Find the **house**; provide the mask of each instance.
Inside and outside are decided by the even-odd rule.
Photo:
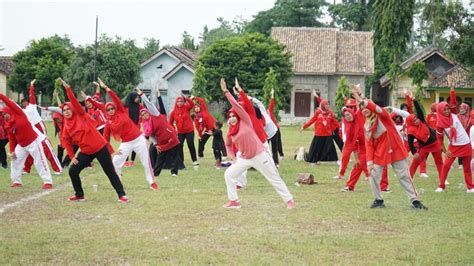
[[[292,54],[291,62],[293,66],[293,75],[290,80],[292,87],[290,109],[279,115],[287,122],[296,122],[307,119],[314,113],[314,102],[311,95],[313,89],[319,91],[322,97],[329,100],[332,105],[339,79],[343,76],[346,76],[349,84],[360,84],[365,87],[365,77],[374,73],[374,52],[371,32],[354,32],[342,31],[332,28],[321,28],[273,27],[271,33],[271,37],[285,45],[287,50]]]
[[[399,77],[398,82],[398,89],[395,93],[397,94],[398,103],[405,102],[404,90],[413,91],[412,79],[409,77],[408,72],[413,64],[419,62],[424,62],[428,74],[428,78],[422,82],[423,96],[421,102],[426,112],[430,109],[431,104],[435,102],[445,101],[449,96],[450,89],[448,85],[448,79],[452,79],[455,86],[458,100],[465,102],[472,106],[474,95],[474,81],[470,80],[470,72],[465,68],[450,58],[437,47],[430,46],[420,51],[409,58],[401,64],[402,73]],[[392,96],[392,91],[390,88],[390,79],[385,75],[374,85],[372,93],[372,98],[377,102],[383,106],[388,105]]]
[[[140,73],[142,80],[142,82],[138,85],[147,95],[156,93],[156,88],[159,87],[162,98],[167,111],[169,113],[173,107],[176,97],[182,94],[189,95],[193,84],[194,72],[195,64],[197,60],[197,54],[190,50],[178,47],[168,47],[160,50],[142,63]]]
[[[7,79],[8,77],[12,72],[14,68],[14,64],[12,60],[12,57],[6,56],[0,56],[0,93],[1,93],[13,99],[18,101],[19,97],[17,93],[15,93],[8,89],[7,84]]]

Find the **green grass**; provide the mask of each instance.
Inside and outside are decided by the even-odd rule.
[[[474,195],[468,195],[463,184],[462,171],[455,169],[450,173],[450,184],[445,193],[434,193],[437,181],[432,159],[428,163],[430,179],[415,178],[416,188],[425,190],[422,199],[429,211],[415,211],[410,208],[408,200],[395,178],[390,174],[391,186],[394,192],[385,195],[386,209],[368,209],[373,199],[368,183],[362,179],[353,193],[341,193],[346,181],[332,179],[338,168],[336,164],[323,164],[312,167],[291,157],[299,145],[308,148],[312,138],[312,129],[300,134],[295,127],[283,127],[282,134],[286,158],[281,163],[280,172],[297,202],[297,209],[287,210],[285,205],[267,181],[255,171],[249,171],[249,188],[239,193],[242,210],[226,210],[221,207],[227,200],[223,174],[225,169],[215,170],[209,142],[199,170],[193,171],[187,151],[185,157],[189,170],[180,171],[178,178],[172,178],[168,169],[158,178],[160,192],[149,191],[141,165],[124,169],[123,182],[131,202],[127,204],[118,204],[114,191],[98,165],[91,170],[85,169],[82,174],[87,201],[80,203],[73,203],[66,200],[73,192],[67,173],[55,178],[55,186],[61,189],[39,199],[7,210],[0,216],[0,264],[258,264],[473,264],[472,248],[474,236],[473,209]],[[41,179],[35,174],[23,176],[24,188],[12,190],[8,171],[0,171],[0,207],[41,191]],[[316,178],[318,185],[296,187],[294,183],[298,172],[312,172]],[[92,192],[93,184],[98,184],[98,192]]]

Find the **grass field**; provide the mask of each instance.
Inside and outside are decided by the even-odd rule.
[[[466,193],[461,170],[453,169],[449,177],[450,184],[445,193],[435,193],[437,182],[433,160],[429,159],[429,179],[415,177],[415,183],[429,211],[413,211],[396,178],[389,174],[393,193],[385,194],[386,209],[368,209],[373,199],[368,183],[362,179],[353,193],[341,193],[346,181],[332,179],[338,168],[335,163],[313,166],[292,159],[294,151],[300,146],[308,148],[312,138],[312,129],[300,134],[295,127],[283,127],[282,134],[286,158],[281,162],[280,171],[297,203],[297,209],[287,210],[285,204],[262,176],[254,171],[249,172],[249,189],[239,192],[242,210],[228,210],[221,207],[227,200],[223,177],[224,169],[216,170],[209,143],[198,171],[193,170],[187,152],[185,158],[189,170],[181,171],[178,177],[172,177],[168,169],[158,178],[160,191],[156,192],[149,190],[140,164],[124,170],[122,180],[130,200],[129,204],[118,204],[116,195],[99,166],[84,170],[82,175],[87,201],[79,203],[66,201],[73,193],[67,173],[55,178],[55,191],[43,197],[6,210],[0,214],[0,264],[267,264],[416,264],[474,264],[474,225],[473,218],[474,196]],[[2,170],[0,174],[0,208],[42,191],[40,178],[34,173],[23,177],[24,188],[10,189],[9,171]],[[295,179],[298,172],[312,172],[319,184],[311,186],[295,186]],[[94,184],[98,184],[98,192],[91,191]]]

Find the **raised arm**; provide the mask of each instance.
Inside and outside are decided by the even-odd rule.
[[[73,107],[75,112],[81,115],[83,115],[86,113],[84,109],[77,99],[73,92],[71,88],[64,80],[60,78],[59,80],[61,81],[63,86],[66,90],[66,94],[68,98],[71,103],[72,107]]]
[[[408,108],[408,112],[411,114],[413,114],[413,106],[412,97],[411,99],[410,95],[406,94],[405,96]]]
[[[207,106],[205,100],[199,97],[194,97],[195,100],[196,98],[196,102],[197,100],[201,109],[201,111],[205,112],[207,113],[208,111]]]
[[[36,103],[35,92],[34,84],[36,80],[34,79],[30,82],[29,95],[29,103],[33,105],[34,105],[38,104]]]
[[[4,102],[10,109],[15,115],[19,115],[27,117],[23,111],[16,103],[12,101],[7,97],[4,94],[0,93],[0,100]]]
[[[410,114],[409,112],[393,107],[391,107],[392,113],[396,113],[395,114],[404,118],[407,118]]]
[[[157,97],[159,108],[159,110],[161,114],[166,115],[167,113],[166,114],[166,109],[165,107],[161,96],[159,96]]]
[[[190,97],[185,97],[187,104],[189,110],[193,109],[195,104],[194,103]]]
[[[322,111],[318,109],[314,114],[309,121],[304,124],[301,129],[305,129],[312,125],[317,119],[321,112]]]
[[[116,110],[123,113],[127,111],[126,110],[122,103],[120,99],[113,90],[108,87],[100,78],[98,78],[98,82],[100,86],[101,87],[106,90],[106,91],[109,95],[116,106]]]
[[[92,105],[100,110],[105,113],[106,113],[105,104],[104,104],[101,102],[95,100],[91,97],[89,96],[88,95],[86,99],[92,104]]]
[[[241,120],[241,122],[243,122],[247,124],[252,125],[249,114],[248,115],[245,109],[237,102],[228,90],[224,79],[222,78],[221,77],[220,86],[221,84],[221,89],[223,92],[225,96],[229,101],[232,107],[237,114]],[[243,92],[247,101],[251,104],[247,97],[246,96],[242,89],[241,93]]]
[[[415,107],[417,118],[421,121],[425,123],[426,123],[425,117],[422,109],[420,104],[419,103],[416,99],[413,99],[413,102]]]
[[[137,90],[138,94],[140,95],[141,99],[145,106],[149,111],[151,115],[155,116],[159,116],[160,115],[160,111],[157,109],[155,105],[151,103],[151,102],[141,90]]]
[[[59,107],[54,106],[51,106],[44,108],[48,111],[54,112],[56,113],[63,114],[62,109]]]

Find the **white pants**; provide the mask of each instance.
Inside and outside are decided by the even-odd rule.
[[[245,159],[237,157],[236,163],[232,165],[226,170],[225,174],[225,178],[227,189],[228,197],[231,201],[238,200],[237,190],[235,186],[237,178],[243,173],[252,167],[261,173],[271,184],[276,191],[285,202],[293,199],[293,196],[292,196],[283,180],[282,180],[276,167],[271,156],[265,151],[263,151],[254,157],[250,159]]]
[[[114,167],[119,177],[121,176],[121,171],[124,164],[128,156],[134,151],[138,156],[144,168],[145,172],[145,177],[148,183],[151,184],[154,182],[153,171],[150,159],[146,140],[144,136],[140,134],[140,136],[133,140],[128,142],[122,142],[118,149],[122,153],[114,155],[113,160]]]
[[[35,168],[38,173],[42,179],[44,183],[48,183],[52,184],[52,179],[50,171],[48,166],[48,162],[43,149],[42,144],[39,137],[26,147],[21,147],[20,145],[16,145],[15,150],[16,159],[12,160],[11,173],[11,177],[12,181],[18,183],[22,183],[21,178],[22,171],[23,167],[28,155],[31,155],[33,159]]]
[[[236,185],[238,185],[241,187],[247,187],[247,171],[245,171],[237,178],[236,183]],[[273,159],[272,154],[269,144],[267,143],[269,142],[264,142],[263,145],[265,149],[265,153],[266,151]],[[237,159],[241,154],[239,150],[236,155]]]

